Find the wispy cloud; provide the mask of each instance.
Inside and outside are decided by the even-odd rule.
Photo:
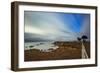
[[[77,35],[78,36],[76,31],[80,32],[81,31],[76,29],[81,29],[81,24],[76,22],[79,20],[77,19],[81,19],[80,18],[76,19],[74,15],[72,14],[54,13],[44,12],[37,12],[25,11],[25,33],[31,33],[29,34],[31,35],[25,34],[25,40],[26,39],[30,39],[30,37],[33,38],[48,40],[59,40],[66,41],[71,40],[69,41],[74,40],[76,40]],[[88,21],[85,22],[88,23]],[[27,35],[27,38],[26,36]]]

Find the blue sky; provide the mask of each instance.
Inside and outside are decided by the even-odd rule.
[[[25,40],[41,41],[49,40],[58,41],[73,41],[77,40],[77,37],[81,37],[83,35],[87,35],[89,39],[90,37],[90,15],[88,14],[67,13],[53,12],[42,12],[26,11],[25,10],[24,15],[25,30],[24,34],[25,32],[24,36]]]

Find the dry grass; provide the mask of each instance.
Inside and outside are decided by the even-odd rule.
[[[24,60],[27,61],[34,61],[49,60],[54,60],[69,59],[81,59],[81,43],[79,42],[55,42],[54,44],[59,46],[59,48],[50,52],[42,52],[36,49],[26,50],[25,51],[24,56]],[[86,50],[90,58],[90,43],[88,42],[85,43]]]

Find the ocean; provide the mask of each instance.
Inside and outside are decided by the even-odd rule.
[[[55,42],[25,42],[24,47],[25,45],[25,50],[36,49],[46,52],[49,52],[49,49],[53,49],[54,50],[60,47],[56,46],[53,44]]]

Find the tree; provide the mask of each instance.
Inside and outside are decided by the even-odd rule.
[[[79,37],[76,38],[78,39],[76,40],[81,41],[81,38]]]
[[[85,35],[84,35],[81,37],[83,40],[83,42],[87,41],[85,40],[89,38]]]

